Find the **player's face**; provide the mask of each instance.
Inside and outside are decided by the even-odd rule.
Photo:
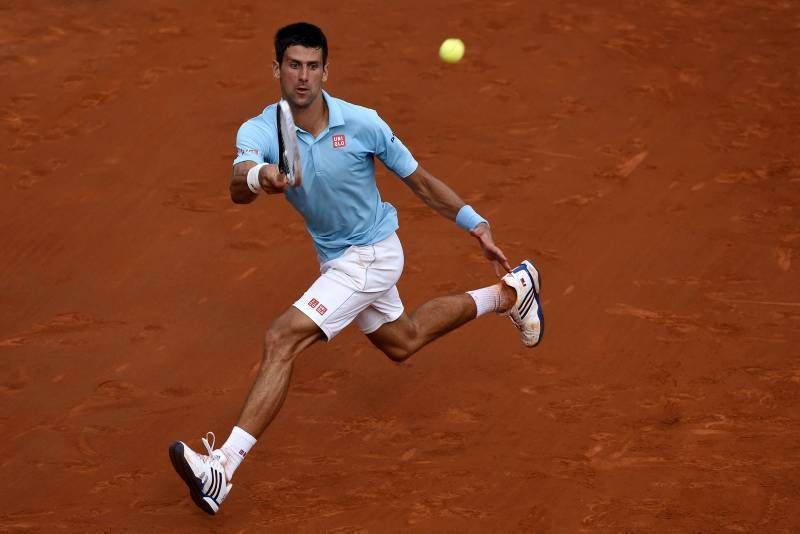
[[[328,67],[322,63],[322,48],[310,48],[299,45],[293,45],[286,48],[281,65],[273,60],[273,76],[280,81],[282,96],[292,105],[298,107],[306,107],[312,104],[320,95],[323,82],[327,81]]]

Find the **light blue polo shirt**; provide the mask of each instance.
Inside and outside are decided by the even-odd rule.
[[[333,97],[322,91],[329,110],[329,126],[315,138],[308,132],[299,129],[297,134],[302,166],[302,181],[300,187],[286,189],[285,198],[302,214],[321,261],[328,261],[341,255],[349,246],[373,244],[387,238],[399,227],[396,209],[390,204],[381,200],[375,178],[375,157],[400,178],[405,179],[417,169],[418,164],[410,152],[374,110],[352,104]],[[234,164],[244,161],[277,163],[278,146],[276,120],[276,104],[271,104],[259,115],[246,121],[239,129],[237,137],[237,154]]]

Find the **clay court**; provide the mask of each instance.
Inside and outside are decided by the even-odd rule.
[[[0,531],[439,532],[796,532],[800,530],[800,233],[800,5],[793,1],[725,0],[478,2],[306,2],[279,6],[270,2],[30,1],[0,0],[0,172],[0,422],[4,433],[0,463]],[[216,518],[197,510],[168,461],[167,445],[179,438],[201,450],[199,438],[212,429],[222,441],[234,423],[257,368],[265,328],[314,281],[319,267],[300,218],[281,197],[262,198],[250,205],[233,205],[227,193],[237,127],[279,96],[270,72],[275,28],[300,19],[322,26],[330,42],[330,93],[378,110],[424,166],[446,181],[492,222],[495,238],[513,263],[531,257],[542,271],[546,334],[540,347],[527,351],[507,318],[483,317],[396,366],[371,346],[355,327],[298,357],[287,404],[233,479],[234,489]],[[382,168],[378,178],[383,197],[398,208],[407,264],[399,292],[411,309],[432,297],[488,285],[496,278],[471,237],[421,204],[401,182]],[[463,38],[468,50],[462,63],[447,66],[435,56],[440,42],[451,35]]]

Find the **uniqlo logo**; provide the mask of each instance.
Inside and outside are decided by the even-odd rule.
[[[239,450],[239,454],[242,458],[246,457],[247,453],[242,449]]]
[[[346,140],[345,135],[341,134],[337,134],[332,136],[332,141],[334,149],[335,148],[341,148],[346,146]]]
[[[310,308],[315,308],[318,306],[319,302],[317,299],[313,298],[308,302],[308,306],[312,307]]]
[[[327,309],[324,305],[319,305],[319,306],[317,309],[317,310],[320,315],[324,315],[326,313]]]

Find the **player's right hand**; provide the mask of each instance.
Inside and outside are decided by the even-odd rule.
[[[270,164],[261,168],[259,172],[259,181],[263,190],[268,194],[276,194],[283,193],[289,186],[289,184],[286,176],[279,171],[278,165]]]

